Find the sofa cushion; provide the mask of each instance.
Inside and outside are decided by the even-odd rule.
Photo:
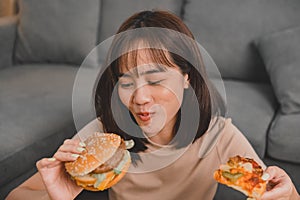
[[[16,31],[16,18],[14,17],[2,17],[4,18],[0,18],[0,69],[6,67],[8,67],[12,65],[13,57],[13,50],[15,41]]]
[[[0,143],[1,148],[0,155],[1,170],[0,173],[0,185],[4,185],[13,179],[35,166],[35,162],[42,157],[49,156],[62,143],[63,139],[70,137],[75,132],[72,114],[72,90],[77,68],[64,65],[25,65],[21,66],[16,66],[0,70]]]
[[[292,26],[300,25],[300,4],[298,0],[252,0],[248,1],[232,0],[225,1],[221,0],[187,0],[183,17],[185,21],[194,34],[197,39],[204,47],[212,57],[218,66],[223,77],[228,78],[268,82],[268,77],[262,62],[252,43],[253,39],[261,35]]]
[[[300,114],[293,114],[285,115],[279,112],[273,122],[269,132],[268,149],[268,154],[272,157],[277,159],[291,162],[300,163],[300,156],[299,151],[300,141],[299,126],[300,118]]]
[[[246,137],[252,145],[256,151],[258,155],[262,158],[264,157],[266,147],[267,139],[267,134],[268,128],[274,116],[277,105],[271,86],[267,84],[236,81],[228,80],[224,80],[225,89],[226,89],[228,112],[228,116],[232,118],[233,122],[241,131]]]
[[[300,25],[299,27],[286,30],[267,35],[257,40],[256,43],[258,49],[263,59],[277,98],[280,103],[281,107],[281,111],[286,114],[291,113],[300,112],[300,84],[299,80],[300,74]]]
[[[282,160],[293,162],[300,163],[300,155],[294,152],[299,152],[300,138],[299,132],[300,110],[300,84],[298,80],[300,75],[300,27],[295,28],[291,28],[270,34],[262,37],[255,41],[255,43],[262,57],[264,62],[277,98],[280,104],[280,110],[276,116],[269,131],[268,148],[268,153],[271,157]]]
[[[115,34],[122,23],[129,17],[133,14],[140,11],[144,10],[157,9],[161,9],[168,10],[179,16],[181,10],[182,4],[182,0],[163,0],[165,1],[157,0],[150,0],[152,1],[144,0],[138,0],[140,1],[132,0],[103,0],[102,3],[101,19],[100,34],[100,42]]]
[[[65,0],[46,0],[42,1],[38,0],[19,0],[19,6],[20,10],[19,17],[18,36],[16,46],[16,59],[18,63],[39,62],[46,62],[65,63],[80,64],[88,53],[90,52],[97,42],[100,8],[100,0],[87,0],[83,1]]]

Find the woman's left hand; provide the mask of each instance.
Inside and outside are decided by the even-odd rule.
[[[267,190],[263,195],[260,200],[275,200],[273,199],[280,200],[300,200],[300,197],[295,187],[290,178],[284,170],[278,167],[274,166],[271,166],[266,169],[266,174],[267,172],[270,176],[268,180]]]

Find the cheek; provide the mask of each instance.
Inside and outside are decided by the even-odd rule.
[[[129,107],[130,101],[132,94],[132,92],[120,89],[118,89],[118,94],[121,101],[128,109]]]
[[[161,90],[159,94],[160,98],[159,99],[164,102],[165,105],[169,107],[176,107],[176,109],[180,107],[182,102],[183,96],[183,89],[177,88],[172,89],[170,88],[166,88],[162,90]]]
[[[167,101],[168,101],[179,104],[179,106],[181,105],[183,98],[184,89],[181,85],[177,83],[172,83],[174,84],[169,84],[167,88],[166,86],[163,91],[160,92],[162,98],[163,98]]]

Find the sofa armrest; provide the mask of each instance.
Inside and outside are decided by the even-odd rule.
[[[18,17],[15,16],[11,17],[1,17],[0,20],[0,69],[2,68],[11,66],[13,62],[13,53],[14,45],[16,37],[17,25],[17,18]]]

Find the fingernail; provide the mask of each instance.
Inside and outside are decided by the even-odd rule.
[[[52,162],[56,160],[56,158],[52,157],[53,158],[47,158],[49,159],[47,160]]]
[[[261,179],[265,181],[269,179],[270,175],[268,173],[264,173],[261,178],[263,178]]]
[[[82,147],[85,147],[87,145],[83,142],[81,142],[78,144]]]
[[[80,152],[83,152],[85,149],[81,147],[79,147],[76,149]]]
[[[75,154],[71,154],[72,157],[77,158],[81,155]]]
[[[126,149],[131,149],[135,144],[133,140],[132,139],[130,140],[126,140],[125,143]]]

